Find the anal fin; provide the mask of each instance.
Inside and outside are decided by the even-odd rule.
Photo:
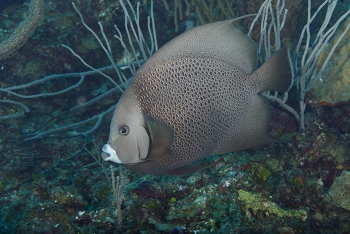
[[[202,170],[210,166],[211,165],[207,165],[189,166],[188,165],[186,166],[181,167],[171,170],[170,170],[166,172],[166,175],[175,176],[180,176],[189,174],[197,172]]]
[[[268,101],[263,97],[259,94],[256,94],[251,97],[249,110],[246,116],[244,124],[240,133],[237,139],[233,142],[231,147],[228,151],[233,152],[267,144],[277,142],[276,140],[270,138],[268,135],[272,113],[271,107]]]

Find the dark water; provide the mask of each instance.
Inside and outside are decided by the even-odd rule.
[[[0,3],[0,12],[1,12],[5,9],[12,4],[20,4],[24,3],[24,0],[2,0]]]
[[[111,177],[110,164],[102,161],[100,156],[101,148],[108,138],[110,121],[113,108],[121,94],[109,80],[100,75],[77,73],[91,70],[60,44],[67,44],[88,63],[95,68],[109,66],[110,62],[104,52],[87,29],[82,24],[69,1],[45,1],[43,21],[36,31],[20,49],[0,61],[0,131],[0,233],[169,233],[177,224],[187,233],[347,233],[350,225],[350,202],[349,181],[344,173],[337,185],[331,187],[338,176],[350,169],[350,108],[346,94],[350,89],[350,82],[346,75],[350,68],[343,56],[349,56],[341,50],[336,51],[325,73],[336,89],[316,88],[324,91],[311,91],[306,95],[305,134],[298,133],[298,121],[287,110],[272,102],[273,112],[270,135],[281,139],[285,142],[207,159],[208,168],[200,172],[180,177],[155,176],[136,173],[114,165],[114,178],[119,175],[119,187],[113,196],[112,183],[118,180]],[[165,6],[163,1],[157,0],[154,7],[154,13],[158,42],[160,46],[185,30],[189,20],[197,24],[258,12],[262,1],[217,1],[224,6],[196,4],[188,7],[185,1],[179,1],[182,5],[176,8],[173,1],[167,1],[169,8]],[[100,37],[98,21],[102,23],[113,52],[114,60],[121,64],[124,56],[123,49],[113,35],[117,33],[112,25],[117,24],[125,39],[124,13],[117,1],[107,0],[103,1],[91,0],[76,2],[86,22]],[[281,35],[282,43],[294,51],[303,26],[306,21],[306,4],[302,1],[287,1],[288,14],[286,23]],[[0,40],[4,42],[27,15],[28,3],[22,6],[8,7],[2,12],[0,20]],[[150,0],[140,3],[140,27],[147,32],[147,18],[150,8]],[[298,110],[297,88],[293,87],[289,93],[288,105]],[[347,7],[339,1],[331,22],[335,22]],[[312,35],[316,35],[323,21],[324,10],[311,29]],[[248,30],[252,17],[239,22],[239,26],[244,32]],[[114,69],[106,68],[106,73],[118,82]],[[339,48],[349,48],[349,35]],[[252,31],[252,39],[258,40],[259,28]],[[340,94],[345,99],[332,102],[333,95]],[[314,1],[312,12],[316,10],[321,1]],[[129,78],[133,74],[126,68],[123,73]],[[145,39],[149,40],[149,34],[145,32]],[[337,84],[334,76],[343,83]],[[292,52],[292,57],[301,56]],[[39,80],[43,83],[30,83]]]

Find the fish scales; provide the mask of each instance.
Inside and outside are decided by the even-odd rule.
[[[207,154],[212,155],[221,153],[224,146],[235,140],[236,136],[242,129],[242,124],[249,102],[248,96],[258,92],[256,77],[250,77],[244,74],[239,70],[223,62],[207,58],[179,58],[178,60],[166,61],[158,66],[150,67],[137,74],[131,85],[136,87],[136,90],[141,90],[136,95],[139,101],[142,112],[163,123],[167,123],[174,133],[174,142],[171,147],[173,155],[173,160],[179,160],[189,163],[198,160],[199,155]],[[151,83],[149,77],[153,77]],[[231,128],[231,132],[226,130]]]

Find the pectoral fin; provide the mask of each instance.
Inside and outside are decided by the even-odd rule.
[[[158,155],[166,153],[169,149],[169,148],[173,141],[174,137],[172,130],[166,125],[156,120],[154,120],[148,117],[146,117],[146,121],[149,133],[151,137],[151,151],[153,155],[156,154]]]

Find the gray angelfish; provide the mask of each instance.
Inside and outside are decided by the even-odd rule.
[[[288,91],[293,81],[293,74],[288,49],[284,48],[275,53],[272,57],[256,70],[257,58],[257,46],[251,39],[232,24],[233,20],[227,20],[196,27],[180,35],[169,42],[153,55],[147,61],[137,72],[119,101],[112,118],[108,143],[102,147],[102,156],[104,160],[119,163],[130,169],[144,173],[170,175],[178,175],[193,172],[204,167],[190,167],[189,164],[209,156],[242,150],[274,142],[268,135],[272,111],[268,101],[258,93],[264,91]]]

